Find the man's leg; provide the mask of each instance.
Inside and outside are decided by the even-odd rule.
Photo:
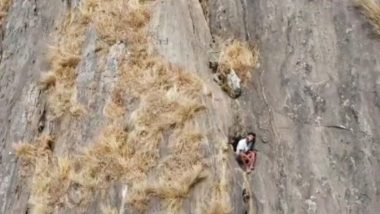
[[[256,153],[257,152],[253,151],[251,152],[250,153],[250,166],[249,164],[250,169],[252,169],[253,170],[255,166],[256,158]]]
[[[252,164],[254,164],[254,160],[255,156],[254,152],[250,151],[249,152],[245,154],[248,161],[247,164],[247,169],[250,171],[254,169],[254,165]]]
[[[244,153],[240,153],[240,156],[243,162],[245,170],[249,169],[250,161],[250,159],[248,155]]]

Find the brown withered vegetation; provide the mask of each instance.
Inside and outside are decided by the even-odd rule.
[[[231,41],[233,42],[227,42],[222,48],[221,54],[220,54],[218,71],[223,77],[227,75],[232,70],[234,70],[240,79],[245,82],[251,78],[251,74],[252,70],[258,63],[259,56],[259,52],[256,46],[253,46],[251,49],[247,43],[236,40]]]
[[[101,209],[102,213],[105,214],[118,214],[118,212],[116,208],[108,206],[102,206]]]
[[[128,52],[119,63],[116,84],[102,112],[110,121],[98,135],[94,137],[94,142],[82,148],[68,157],[57,155],[51,150],[47,151],[38,143],[15,145],[18,157],[30,168],[29,172],[32,176],[31,197],[30,202],[33,206],[32,213],[48,213],[58,206],[71,206],[86,207],[93,200],[92,195],[96,193],[104,193],[109,186],[116,182],[128,187],[128,197],[125,202],[135,209],[144,211],[151,197],[159,198],[169,213],[178,213],[182,206],[182,202],[190,193],[193,187],[207,178],[207,170],[202,153],[201,146],[205,141],[206,133],[199,128],[195,120],[199,113],[206,109],[201,99],[203,84],[201,79],[177,66],[171,64],[153,49],[145,30],[150,18],[149,2],[121,0],[86,0],[81,2],[79,8],[72,9],[57,33],[57,43],[52,46],[50,54],[51,70],[42,76],[41,83],[48,92],[49,114],[56,118],[67,115],[82,115],[88,110],[76,101],[76,85],[77,67],[81,59],[81,51],[85,34],[92,22],[99,37],[97,41],[103,49],[108,49],[116,43],[124,42],[128,43]],[[139,104],[133,112],[129,112],[124,105],[127,95],[139,100]],[[159,148],[163,143],[168,147],[170,155],[164,159],[160,158]],[[76,203],[69,200],[72,189],[80,193]],[[153,183],[147,182],[151,173],[159,175],[160,179]],[[123,120],[128,113],[130,127],[126,128]],[[107,213],[114,213],[115,209],[107,207],[103,210]],[[163,137],[168,132],[173,133],[169,140]]]
[[[380,36],[380,4],[374,0],[357,0],[357,2],[358,6],[362,9],[363,13],[369,20],[375,29],[378,35],[379,34]]]
[[[12,3],[12,0],[0,0],[0,28],[2,28],[4,23],[4,20],[7,15],[9,9]]]
[[[51,67],[49,72],[42,74],[40,82],[43,87],[49,89],[48,93],[49,93],[48,99],[49,109],[54,116],[54,117],[58,117],[62,116],[66,113],[81,114],[85,112],[85,110],[76,100],[75,88],[76,68],[80,61],[81,48],[85,38],[84,34],[86,30],[85,26],[86,22],[79,14],[72,11],[70,11],[64,23],[60,27],[57,33],[60,37],[55,45],[50,47],[49,55],[50,67]]]

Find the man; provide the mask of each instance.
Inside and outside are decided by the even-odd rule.
[[[256,133],[251,132],[247,134],[246,138],[241,139],[238,143],[236,150],[236,154],[237,154],[239,159],[243,162],[245,170],[247,170],[247,172],[253,171],[254,169],[255,162],[256,158],[256,151],[254,150],[254,146],[256,137]]]

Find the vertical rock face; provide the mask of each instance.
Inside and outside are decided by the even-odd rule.
[[[147,15],[136,1],[92,1],[53,3],[45,1],[26,2],[14,0],[9,9],[2,42],[1,81],[1,165],[2,169],[0,195],[1,213],[103,213],[107,211],[123,213],[171,213],[185,212],[206,213],[241,213],[249,209],[249,204],[242,202],[242,191],[250,185],[226,146],[227,132],[232,119],[230,100],[212,80],[212,75],[208,68],[208,53],[211,37],[209,28],[198,1],[158,1],[151,4],[151,14]],[[14,143],[24,148],[29,159],[15,157]],[[144,25],[145,16],[151,17],[147,40],[139,27]],[[127,32],[117,24],[126,22]],[[112,19],[125,12],[126,18]],[[150,44],[158,51],[157,56],[150,48]]]
[[[2,26],[3,36],[1,41],[0,90],[0,142],[1,147],[0,156],[1,173],[0,174],[0,213],[20,213],[25,212],[27,206],[29,191],[25,182],[21,180],[17,172],[19,167],[16,159],[12,153],[11,144],[23,140],[27,141],[32,140],[43,126],[44,120],[45,105],[40,91],[37,86],[37,82],[40,72],[47,69],[46,56],[47,48],[49,44],[49,33],[54,32],[54,26],[59,20],[65,6],[62,2],[34,1],[19,1],[17,0],[12,2]]]
[[[255,74],[249,90],[239,100],[242,106],[240,112],[245,115],[246,123],[254,123],[257,131],[266,143],[258,145],[259,151],[258,169],[251,178],[260,213],[376,213],[379,208],[379,167],[379,110],[378,99],[380,74],[379,55],[380,40],[373,35],[373,30],[350,1],[225,1],[211,1],[210,21],[211,31],[215,34],[224,37],[235,36],[258,42],[261,50],[261,66]]]
[[[190,186],[187,194],[174,202],[180,201],[183,213],[378,213],[380,194],[379,155],[380,81],[380,39],[373,36],[371,28],[349,1],[330,1],[290,0],[278,1],[256,0],[211,0],[207,1],[185,0],[166,0],[153,2],[150,24],[148,28],[149,41],[164,58],[188,72],[197,75],[203,82],[200,100],[205,109],[190,121],[207,134],[201,142],[203,163],[207,175],[200,182]],[[124,56],[131,56],[131,43],[123,41],[116,41],[109,45],[105,54],[100,53],[97,41],[101,39],[96,27],[90,25],[81,48],[80,61],[76,67],[75,100],[87,109],[88,114],[80,119],[69,116],[53,118],[49,112],[48,93],[38,85],[41,73],[50,70],[47,54],[49,46],[55,43],[54,34],[70,8],[77,7],[77,1],[31,1],[13,0],[2,25],[3,37],[1,41],[0,88],[0,213],[24,213],[34,205],[30,199],[33,179],[21,175],[22,162],[14,154],[11,144],[19,142],[32,142],[44,133],[52,134],[56,139],[53,150],[55,156],[78,153],[94,144],[94,139],[111,120],[107,116],[117,114],[117,108],[106,109],[119,79],[118,72]],[[237,38],[259,46],[260,52],[260,66],[255,70],[251,81],[244,86],[242,96],[235,100],[226,95],[212,79],[212,75],[207,65],[213,37],[225,39]],[[113,211],[121,213],[137,213],[132,204],[127,203],[132,189],[140,184],[126,182],[122,179],[117,179],[108,186],[92,189],[92,194],[86,206],[78,206],[83,203],[79,186],[72,184],[51,213],[105,213],[103,205],[114,207]],[[225,143],[228,135],[237,129],[254,130],[260,138],[257,143],[258,159],[256,170],[250,176],[241,171]],[[176,137],[169,128],[162,131],[157,165],[147,172],[148,182],[155,183],[165,160],[171,157],[170,146]],[[166,198],[152,189],[145,211],[149,213],[168,213]],[[141,101],[128,94],[124,101],[128,109],[121,124],[129,129]],[[242,199],[243,188],[249,192],[250,200],[245,204]],[[169,187],[174,181],[167,180]]]

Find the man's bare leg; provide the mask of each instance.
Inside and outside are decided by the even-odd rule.
[[[251,170],[254,170],[256,159],[256,152],[251,152],[250,167]]]
[[[251,159],[250,158],[247,154],[243,153],[240,154],[242,161],[243,159],[244,169],[245,170],[249,170],[250,166]]]

